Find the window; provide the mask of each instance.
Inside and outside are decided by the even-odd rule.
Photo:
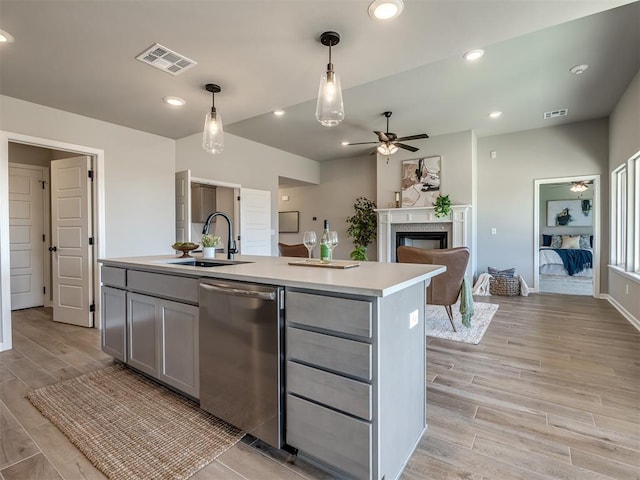
[[[625,164],[613,171],[612,176],[612,235],[613,233],[611,257],[612,264],[620,267],[624,269],[626,265],[626,243],[627,221],[627,169]]]
[[[632,161],[632,168],[635,176],[633,192],[635,211],[633,220],[634,224],[633,233],[633,263],[632,268],[634,272],[640,274],[640,153]]]

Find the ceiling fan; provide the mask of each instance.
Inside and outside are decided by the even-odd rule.
[[[387,111],[382,114],[386,118],[387,124],[386,132],[374,131],[374,132],[378,137],[378,142],[368,142],[348,143],[347,146],[356,145],[374,144],[378,143],[376,149],[372,151],[370,155],[376,154],[376,152],[382,155],[391,155],[397,152],[399,147],[400,148],[413,152],[417,151],[420,149],[400,142],[405,141],[430,138],[426,133],[402,137],[398,137],[395,133],[389,132],[389,119],[392,115],[392,111]]]

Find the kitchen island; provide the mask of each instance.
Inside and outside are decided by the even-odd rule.
[[[182,264],[186,259],[168,256],[103,259],[101,305],[104,351],[134,368],[196,399],[200,399],[200,380],[207,366],[200,364],[199,324],[209,320],[202,317],[200,284],[215,280],[279,287],[281,314],[279,318],[278,369],[274,387],[279,414],[274,421],[278,424],[278,441],[265,440],[275,446],[295,451],[339,477],[385,480],[398,478],[426,428],[426,388],[425,289],[432,277],[446,271],[443,266],[364,262],[353,269],[335,269],[288,265],[295,258],[236,256],[237,263],[212,267]]]

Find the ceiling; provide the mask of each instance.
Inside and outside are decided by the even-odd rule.
[[[640,66],[640,3],[627,0],[406,0],[403,15],[389,22],[374,21],[367,16],[368,0],[176,0],[172,1],[120,0],[0,0],[0,28],[15,36],[15,42],[0,46],[0,93],[5,95],[176,139],[200,132],[212,98],[204,89],[205,83],[218,83],[223,89],[216,97],[216,106],[224,118],[225,131],[318,161],[367,154],[369,147],[341,147],[341,141],[363,142],[376,140],[371,130],[385,130],[384,110],[392,110],[391,130],[402,136],[425,132],[432,136],[473,129],[480,137],[607,116]],[[313,118],[319,78],[328,61],[328,49],[318,42],[320,32],[337,30],[343,39],[333,50],[333,63],[342,80],[346,118],[338,127],[323,128]],[[134,57],[157,42],[199,63],[176,77],[137,61]],[[473,64],[462,61],[462,54],[473,48],[484,48],[486,57]],[[168,107],[161,99],[169,95],[182,97],[188,102],[183,108]],[[544,121],[543,112],[568,107],[568,116]],[[591,66],[583,75],[569,74],[569,68],[583,62]],[[486,114],[496,109],[505,112],[498,120],[490,120]],[[282,107],[288,113],[276,118],[271,112]]]

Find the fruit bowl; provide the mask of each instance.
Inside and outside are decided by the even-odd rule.
[[[199,244],[194,243],[190,242],[177,242],[171,246],[174,250],[182,252],[182,256],[178,258],[190,257],[189,252],[194,250],[198,248]]]

